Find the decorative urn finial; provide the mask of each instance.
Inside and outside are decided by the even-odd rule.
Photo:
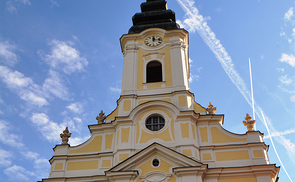
[[[103,111],[102,109],[99,115],[99,116],[96,117],[96,119],[98,122],[98,124],[102,124],[106,118],[105,113]]]
[[[248,131],[254,131],[254,128],[253,130],[254,126],[254,125],[256,121],[255,120],[251,120],[252,118],[247,112],[245,119],[245,121],[243,121],[244,126],[247,126]]]
[[[62,131],[64,132],[60,134],[60,136],[62,139],[62,145],[67,144],[68,144],[68,141],[71,136],[71,132],[70,134],[67,126],[64,131]]]
[[[218,109],[212,105],[210,101],[208,107],[206,110],[208,113],[209,114],[215,114],[215,111]]]

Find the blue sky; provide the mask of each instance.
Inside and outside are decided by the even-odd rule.
[[[91,136],[86,125],[97,123],[95,119],[101,109],[108,115],[116,106],[116,101],[120,95],[123,58],[120,47],[119,39],[132,25],[131,17],[140,10],[140,5],[144,0],[125,1],[111,0],[105,1],[59,0],[0,0],[0,7],[0,177],[1,181],[36,181],[48,176],[50,168],[48,160],[53,156],[52,148],[61,142],[59,135],[67,125],[72,135],[70,142],[72,146],[81,143]],[[269,147],[270,162],[281,166],[280,181],[291,181],[295,179],[295,32],[295,1],[287,0],[283,1],[273,0],[232,1],[228,0],[219,1],[207,0],[168,0],[168,8],[175,11],[177,20],[182,27],[189,31],[189,56],[191,60],[191,73],[190,86],[197,102],[206,107],[210,100],[217,109],[217,114],[225,114],[224,128],[230,131],[242,134],[246,132],[246,127],[242,123],[247,112],[252,116],[250,88],[249,59],[251,58],[257,129],[264,133],[266,143]],[[280,158],[282,165],[276,155],[275,148]]]

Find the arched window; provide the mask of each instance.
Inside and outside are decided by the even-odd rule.
[[[161,82],[162,80],[162,66],[160,62],[156,61],[152,61],[147,64],[146,75],[146,81],[147,83],[154,82]]]

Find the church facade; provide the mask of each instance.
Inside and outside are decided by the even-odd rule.
[[[203,107],[195,101],[194,94],[190,91],[189,82],[188,32],[180,27],[175,21],[175,13],[167,8],[167,2],[163,0],[148,0],[141,4],[141,13],[136,13],[132,18],[133,24],[128,33],[120,37],[121,47],[124,57],[121,95],[117,102],[117,108],[106,117],[102,111],[97,118],[97,124],[88,126],[92,137],[78,146],[71,146],[67,143],[70,136],[68,128],[61,135],[63,144],[54,146],[54,156],[50,159],[51,169],[48,178],[41,181],[46,182],[109,182],[186,182],[190,181],[199,182],[277,182],[279,168],[269,162],[268,153],[268,147],[263,141],[263,134],[253,130],[254,120],[247,114],[244,124],[249,130],[244,134],[236,134],[223,129],[224,115],[215,114],[216,109],[210,102],[208,107]]]

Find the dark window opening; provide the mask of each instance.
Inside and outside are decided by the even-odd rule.
[[[146,73],[147,83],[154,82],[161,82],[162,80],[162,66],[160,62],[156,61],[153,61],[147,64],[147,68]]]
[[[146,127],[149,129],[153,131],[157,131],[163,128],[165,124],[165,122],[164,118],[163,118],[160,116],[153,116],[149,117],[146,121]]]
[[[154,159],[152,162],[152,163],[154,167],[158,167],[159,165],[159,160],[158,159]]]

